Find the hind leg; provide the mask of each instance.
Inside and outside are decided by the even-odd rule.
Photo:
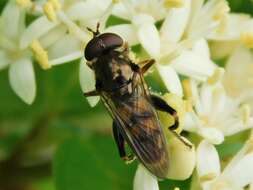
[[[135,160],[135,156],[131,155],[127,155],[125,149],[125,140],[121,134],[118,129],[117,123],[114,120],[113,125],[113,135],[119,152],[119,154],[121,158],[122,159],[128,164]]]
[[[183,143],[190,148],[192,148],[192,145],[190,144],[175,131],[179,126],[179,122],[176,110],[174,109],[169,105],[161,98],[157,96],[153,95],[151,95],[151,99],[154,106],[157,110],[163,111],[168,113],[174,117],[175,121],[173,125],[169,127],[169,129],[176,138],[177,138]]]

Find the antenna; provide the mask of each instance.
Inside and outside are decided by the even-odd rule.
[[[87,27],[87,30],[93,34],[93,37],[95,37],[100,34],[99,29],[100,25],[99,21],[96,26],[96,31],[92,30],[91,28]]]

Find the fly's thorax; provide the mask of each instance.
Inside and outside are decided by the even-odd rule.
[[[111,51],[99,57],[94,64],[93,67],[95,74],[97,86],[101,90],[114,92],[119,91],[127,91],[127,89],[129,85],[133,75],[133,71],[131,67],[131,63],[130,59],[124,56],[122,56],[120,52],[115,51]]]

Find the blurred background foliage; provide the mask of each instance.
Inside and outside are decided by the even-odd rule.
[[[22,102],[14,93],[9,86],[8,77],[8,70],[4,70],[0,72],[0,190],[78,190],[85,189],[124,190],[132,189],[132,183],[137,163],[126,165],[119,158],[114,141],[111,134],[111,119],[103,107],[100,102],[95,108],[91,108],[83,96],[79,84],[78,75],[79,61],[55,67],[46,71],[41,70],[35,63],[37,90],[37,96],[33,105],[29,106]],[[253,15],[253,2],[250,0],[229,0],[232,11],[248,13]],[[222,145],[217,148],[223,157],[233,154],[243,145],[231,136],[230,145],[232,142],[234,146]],[[162,190],[179,187],[183,190],[189,189],[191,179],[182,182],[167,180],[159,184]],[[155,74],[147,77],[148,83],[155,91],[164,91],[158,78]],[[107,25],[112,25],[118,22],[123,22],[119,18],[111,17]],[[0,0],[0,10],[1,12],[7,0]],[[135,46],[134,51],[141,51],[140,46]],[[30,22],[33,18],[28,17],[27,22]]]

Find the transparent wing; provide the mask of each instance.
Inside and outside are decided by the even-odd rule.
[[[121,133],[124,137],[129,145],[140,161],[149,171],[155,175],[160,178],[165,178],[168,172],[168,155],[166,147],[166,143],[156,112],[153,107],[145,92],[143,92],[144,88],[140,85],[135,88],[134,92],[130,95],[125,97],[109,97],[106,93],[102,94],[102,99],[114,120],[117,124]]]

